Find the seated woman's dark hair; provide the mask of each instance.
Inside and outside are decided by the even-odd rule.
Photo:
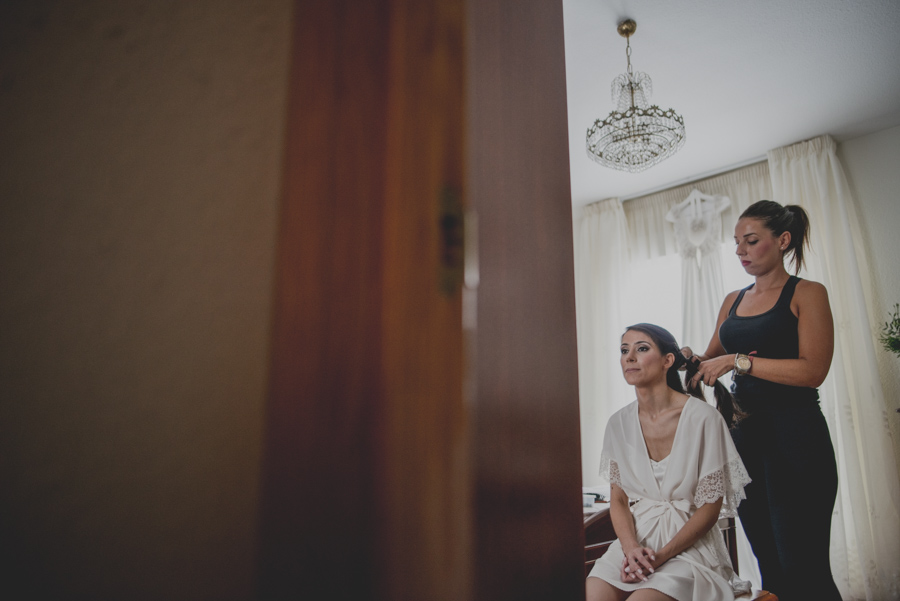
[[[666,372],[666,382],[669,387],[683,394],[688,394],[706,402],[702,389],[703,384],[699,382],[692,384],[692,380],[698,369],[699,360],[690,360],[682,354],[673,335],[662,327],[645,323],[639,323],[626,328],[626,332],[632,330],[641,332],[649,336],[659,349],[662,355],[673,354],[675,358],[673,365]],[[736,404],[734,398],[727,388],[718,379],[713,386],[717,407],[729,428],[733,427],[744,415]],[[688,383],[687,388],[682,381],[680,373],[682,367],[685,371],[685,379]]]
[[[805,210],[797,205],[789,205],[783,206],[776,202],[768,200],[761,200],[751,205],[741,214],[740,218],[750,218],[762,221],[765,227],[778,236],[787,231],[791,234],[791,240],[784,252],[792,252],[791,263],[797,276],[804,263],[804,246],[809,247],[809,217]]]

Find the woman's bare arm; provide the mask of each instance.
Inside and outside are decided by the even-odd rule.
[[[612,524],[622,548],[626,564],[630,571],[629,577],[632,582],[637,579],[647,580],[646,574],[653,573],[653,564],[654,550],[642,547],[636,537],[634,519],[630,509],[628,495],[619,487],[611,483],[610,506],[610,514]]]
[[[628,497],[622,489],[614,484],[611,484],[610,505],[610,515],[612,524],[617,537],[625,553],[638,546],[633,516],[630,510]]]

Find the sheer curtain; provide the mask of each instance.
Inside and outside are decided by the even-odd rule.
[[[801,205],[809,212],[811,223],[811,250],[808,262],[808,277],[826,285],[835,322],[835,351],[830,374],[820,389],[821,405],[830,429],[836,453],[839,473],[839,490],[832,527],[831,560],[836,581],[844,599],[863,600],[900,599],[900,518],[898,514],[900,487],[888,426],[888,417],[875,356],[875,335],[870,325],[866,300],[868,267],[861,243],[861,232],[855,206],[831,137],[823,136],[806,142],[770,151],[768,156],[775,201]]]
[[[688,197],[693,188],[709,195],[721,195],[729,197],[732,201],[731,206],[721,214],[723,221],[722,242],[733,242],[733,227],[739,215],[751,204],[761,199],[771,199],[772,189],[768,164],[764,159],[757,163],[716,176],[667,189],[656,193],[628,200],[623,205],[630,236],[634,238],[632,248],[633,256],[646,258],[676,253],[673,229],[665,218],[670,209]]]
[[[599,475],[600,458],[603,435],[607,421],[612,414],[631,400],[630,393],[621,375],[617,353],[623,326],[621,312],[625,272],[628,260],[627,243],[627,231],[622,204],[618,198],[612,198],[586,206],[574,229],[575,251],[576,311],[582,451],[583,486],[595,486],[604,484]]]

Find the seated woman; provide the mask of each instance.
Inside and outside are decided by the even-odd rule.
[[[698,384],[687,395],[678,369],[685,368],[689,377],[696,372],[696,366],[683,357],[673,336],[661,327],[649,324],[630,325],[622,337],[620,362],[625,380],[635,388],[637,400],[615,413],[607,424],[601,459],[601,473],[611,484],[610,516],[618,538],[594,566],[586,581],[587,601],[637,600],[717,601],[733,599],[735,592],[748,592],[750,584],[736,579],[720,529],[714,527],[720,517],[733,516],[750,480],[730,437],[729,427],[736,417],[734,401],[724,386],[717,382],[715,393],[719,412],[704,400]]]

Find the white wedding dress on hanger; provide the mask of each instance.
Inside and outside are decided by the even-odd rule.
[[[682,258],[683,344],[704,350],[713,333],[716,316],[725,294],[720,253],[722,230],[721,213],[731,205],[731,199],[722,195],[706,195],[694,189],[686,199],[671,209],[666,216],[667,220],[673,223],[676,245]]]

